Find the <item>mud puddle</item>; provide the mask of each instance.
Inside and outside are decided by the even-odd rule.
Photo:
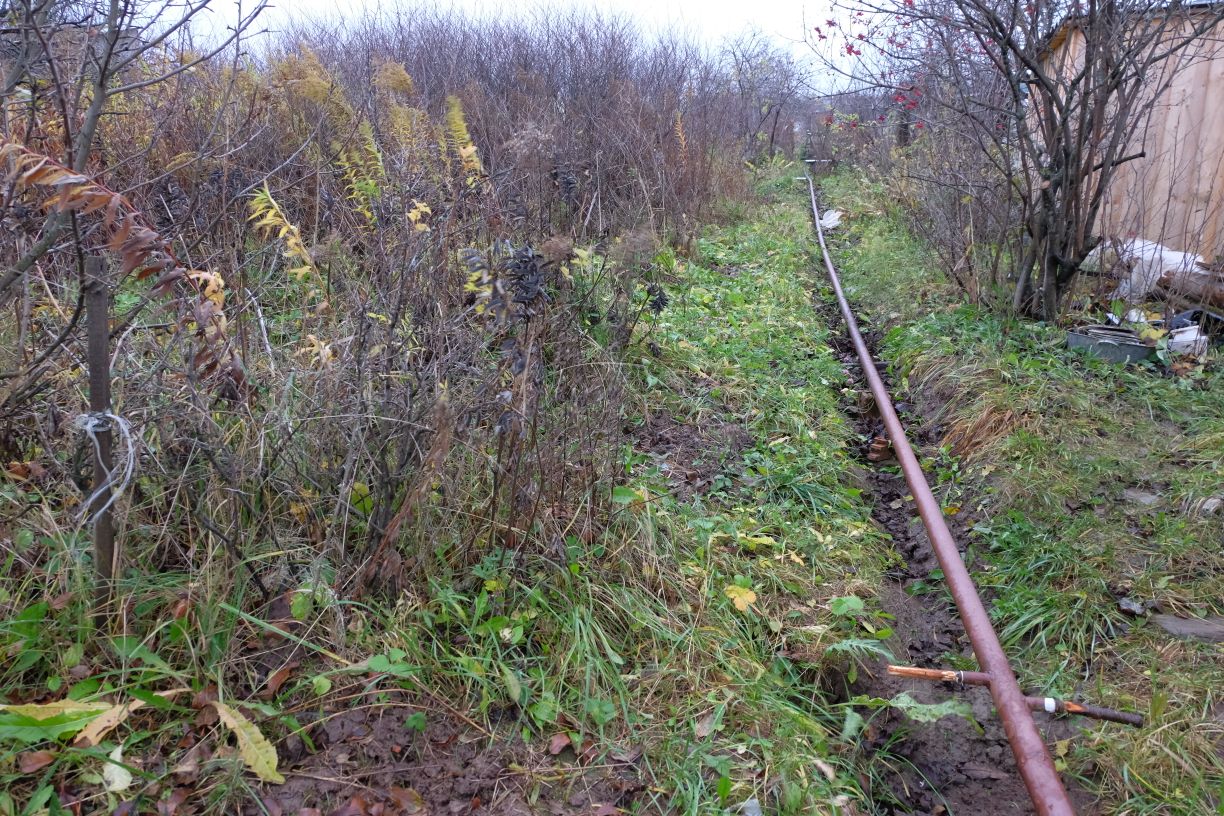
[[[864,782],[880,814],[928,814],[932,816],[1017,816],[1035,812],[1018,771],[988,690],[890,677],[882,660],[863,671],[846,689],[847,694],[891,699],[904,692],[920,703],[936,704],[954,698],[970,705],[973,719],[950,715],[930,723],[917,723],[891,707],[876,711],[862,734],[862,749],[871,761],[873,772]],[[892,637],[885,643],[898,664],[930,668],[976,668],[970,644],[947,589],[924,528],[886,440],[884,428],[849,339],[843,334],[830,340],[857,394],[845,406],[859,434],[865,493],[877,523],[890,534],[901,562],[878,592],[881,609],[894,616]],[[936,428],[924,428],[909,406],[898,402],[897,409],[916,449],[935,442]],[[1037,725],[1050,745],[1079,731],[1072,721],[1037,714]],[[958,514],[947,521],[962,550],[974,518]],[[1080,814],[1094,814],[1092,798],[1064,780]],[[816,308],[835,326],[841,325],[840,314],[817,301]],[[885,366],[876,361],[891,393],[892,389]],[[869,347],[875,349],[875,338],[865,334]]]

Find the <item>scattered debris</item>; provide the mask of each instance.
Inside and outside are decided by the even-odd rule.
[[[891,444],[887,437],[880,435],[873,438],[869,446],[867,457],[868,461],[875,463],[883,462],[892,459],[894,455]]]
[[[1224,643],[1224,617],[1219,616],[1203,618],[1184,618],[1167,614],[1156,614],[1149,617],[1151,621],[1168,633],[1178,637],[1195,639],[1213,643]]]
[[[1144,616],[1155,604],[1150,601],[1143,601],[1128,597],[1123,597],[1118,601],[1117,606],[1121,611],[1134,616]]]
[[[1176,287],[1167,287],[1162,279],[1161,287],[1192,298],[1197,301],[1217,306],[1224,306],[1224,259],[1218,259],[1213,263],[1207,263],[1201,260],[1190,270],[1190,274],[1178,281]]]
[[[1067,331],[1067,343],[1069,348],[1083,348],[1095,355],[1111,362],[1122,363],[1136,362],[1152,358],[1156,352],[1155,347],[1145,344],[1135,330],[1121,327],[1100,325],[1081,327]]]
[[[840,225],[843,215],[841,211],[835,210],[827,210],[820,219],[820,227],[825,230],[830,230],[834,229]]]
[[[1128,488],[1123,491],[1123,498],[1128,502],[1146,507],[1150,507],[1156,504],[1160,501],[1160,496],[1156,494],[1136,488]]]
[[[738,805],[738,812],[744,816],[762,816],[763,812],[758,799],[754,797],[746,800]]]
[[[1169,330],[1175,330],[1193,326],[1197,326],[1203,329],[1206,334],[1217,338],[1217,341],[1224,338],[1224,315],[1200,308],[1193,308],[1175,314],[1169,321]]]
[[[1193,294],[1198,286],[1197,277],[1210,278],[1210,274],[1203,266],[1203,257],[1194,254],[1175,251],[1155,242],[1137,238],[1129,240],[1107,239],[1098,245],[1081,265],[1081,270],[1091,274],[1116,276],[1120,281],[1109,297],[1133,302],[1145,297],[1154,291],[1158,285],[1168,290]]]
[[[1224,505],[1224,496],[1213,496],[1197,501],[1188,501],[1184,503],[1183,510],[1192,514],[1202,516],[1214,515],[1220,512]]]
[[[1170,351],[1196,356],[1206,353],[1209,338],[1197,324],[1181,328],[1169,330],[1167,346]]]

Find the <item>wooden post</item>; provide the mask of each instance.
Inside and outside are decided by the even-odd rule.
[[[110,617],[108,608],[112,599],[115,564],[115,540],[111,507],[107,507],[112,493],[112,486],[99,490],[109,478],[112,468],[112,432],[109,422],[99,422],[95,420],[92,475],[94,497],[88,511],[92,520],[96,580],[95,593],[95,618],[101,623]],[[87,361],[89,384],[89,407],[95,417],[111,413],[109,338],[110,295],[106,261],[100,257],[92,256],[87,259],[85,285],[87,329]]]

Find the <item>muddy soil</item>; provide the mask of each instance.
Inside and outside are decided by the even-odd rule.
[[[674,495],[680,501],[686,501],[713,488],[718,478],[724,474],[728,463],[736,461],[738,456],[753,445],[753,436],[742,426],[715,416],[702,421],[678,422],[670,416],[662,413],[651,413],[641,427],[634,430],[638,449],[652,455],[666,474]]]
[[[925,724],[912,721],[894,709],[878,711],[864,732],[864,750],[875,757],[878,772],[871,781],[870,795],[881,813],[959,816],[1016,816],[1034,813],[987,688],[962,687],[889,677],[881,660],[849,685],[846,693],[891,699],[904,691],[921,703],[938,703],[954,697],[970,704],[975,722],[955,715]],[[845,406],[859,433],[865,476],[865,497],[872,503],[874,519],[890,534],[903,564],[891,572],[878,597],[883,610],[895,616],[893,635],[886,644],[898,663],[927,668],[951,668],[971,666],[972,650],[950,596],[941,582],[937,562],[907,486],[882,438],[885,432],[849,338],[842,336],[831,341],[858,396]],[[916,449],[938,442],[938,427],[925,427],[913,407],[899,402],[897,409]],[[1073,721],[1036,714],[1037,723],[1050,745],[1078,732]],[[949,518],[949,525],[962,550],[975,519],[963,513]],[[1092,798],[1064,779],[1079,814],[1096,814]],[[840,314],[817,303],[818,308],[833,325],[841,325]],[[875,363],[892,392],[885,364]],[[866,336],[869,347],[874,349],[876,337]]]
[[[428,725],[422,730],[405,727],[405,721],[417,708],[381,701],[323,715],[307,731],[311,744],[293,736],[280,748],[285,784],[266,788],[262,800],[267,813],[345,816],[391,816],[428,813],[437,816],[469,814],[507,814],[511,816],[546,816],[610,814],[629,808],[646,787],[641,778],[641,751],[575,752],[573,745],[526,745],[512,732],[484,735],[464,723],[445,718],[431,706]]]

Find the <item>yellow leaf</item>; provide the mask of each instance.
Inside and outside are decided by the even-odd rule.
[[[0,711],[13,713],[36,720],[45,720],[63,715],[81,714],[85,715],[101,713],[112,706],[107,702],[84,702],[65,699],[42,704],[26,704],[14,705],[0,704]]]
[[[1165,336],[1167,332],[1157,328],[1149,326],[1145,326],[1138,331],[1141,341],[1154,343]]]
[[[222,703],[214,701],[212,703],[222,721],[236,736],[239,751],[245,764],[261,780],[275,784],[284,784],[284,778],[277,770],[278,758],[274,747],[254,724],[237,711]]]
[[[734,584],[725,587],[724,592],[738,610],[745,613],[751,605],[757,601],[757,595],[753,590]]]
[[[132,700],[126,703],[112,705],[105,710],[75,737],[73,744],[77,746],[86,747],[96,746],[112,730],[125,721],[132,712],[144,707],[146,703],[142,700]],[[190,690],[179,688],[160,692],[156,692],[157,696],[168,699]]]
[[[80,732],[74,740],[75,745],[87,747],[97,745],[105,735],[126,720],[131,712],[144,706],[146,702],[139,700],[134,700],[127,703],[111,706],[90,723],[87,727]]]

